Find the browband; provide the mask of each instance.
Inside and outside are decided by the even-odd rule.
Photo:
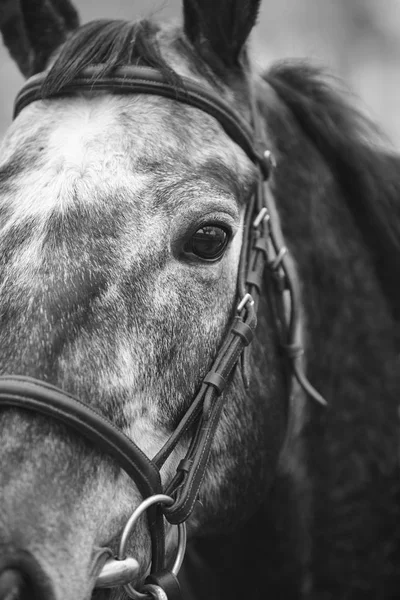
[[[100,65],[85,68],[82,72],[56,92],[49,94],[45,93],[44,88],[48,72],[37,74],[28,80],[17,96],[14,107],[14,120],[26,106],[35,101],[51,98],[58,98],[81,93],[82,91],[93,92],[103,91],[116,94],[147,94],[165,97],[195,107],[213,116],[222,126],[230,138],[238,144],[253,162],[261,167],[264,177],[268,178],[270,170],[270,161],[264,157],[265,145],[260,141],[253,141],[254,133],[241,116],[213,92],[209,92],[202,86],[184,77],[179,77],[179,84],[173,85],[161,72],[149,67],[128,66],[118,67],[109,74],[104,74],[104,67]]]

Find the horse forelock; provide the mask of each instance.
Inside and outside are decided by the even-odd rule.
[[[79,28],[66,41],[51,59],[47,75],[42,88],[43,98],[58,93],[86,67],[95,65],[101,68],[101,75],[111,74],[116,67],[131,65],[152,67],[161,72],[170,85],[179,89],[182,85],[182,77],[187,77],[218,93],[222,97],[232,103],[241,103],[241,111],[248,115],[248,80],[244,70],[237,69],[233,76],[229,69],[224,68],[215,54],[208,54],[204,57],[200,47],[192,44],[179,24],[160,24],[145,19],[135,22],[116,20],[100,20],[91,22]]]

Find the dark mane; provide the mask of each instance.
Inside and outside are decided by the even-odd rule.
[[[181,81],[176,72],[169,66],[162,53],[156,37],[160,29],[159,24],[146,20],[131,22],[120,20],[97,20],[88,23],[79,28],[62,46],[56,59],[50,70],[43,87],[43,96],[50,95],[57,93],[84,69],[92,65],[103,65],[103,70],[101,75],[108,74],[120,66],[132,65],[152,67],[162,72],[165,78],[174,85],[179,86]],[[215,76],[195,51],[181,30],[176,29],[176,38],[174,42],[180,53],[188,57],[193,68],[203,76],[215,82]]]
[[[378,275],[396,317],[400,319],[400,287],[397,282],[400,271],[400,181],[398,176],[400,167],[400,157],[383,150],[384,145],[388,145],[373,125],[347,99],[344,93],[318,69],[302,63],[279,63],[264,75],[265,80],[273,87],[295,117],[303,130],[326,159],[345,195],[348,206],[374,257]]]

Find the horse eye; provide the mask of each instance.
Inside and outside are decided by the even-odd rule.
[[[229,240],[228,232],[224,229],[215,225],[205,225],[197,230],[192,236],[189,241],[185,244],[184,249],[185,253],[194,255],[204,260],[213,261],[221,257],[225,250]]]

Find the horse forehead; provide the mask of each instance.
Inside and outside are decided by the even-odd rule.
[[[168,147],[178,149],[179,143],[174,127],[171,127],[168,108],[153,99],[146,101],[143,97],[128,103],[121,98],[101,96],[75,98],[65,101],[50,101],[46,107],[40,107],[42,111],[49,108],[54,115],[52,128],[48,136],[47,151],[50,165],[56,164],[65,171],[77,171],[80,176],[84,176],[94,170],[100,175],[105,172],[114,171],[133,171],[139,158],[145,158],[156,153],[161,154],[163,142],[168,141]]]
[[[252,178],[252,165],[242,151],[225,133],[215,119],[200,111],[171,100],[145,95],[130,97],[101,95],[82,96],[70,99],[54,100],[36,103],[23,111],[19,125],[15,133],[16,144],[10,138],[9,153],[24,144],[21,128],[25,131],[30,140],[36,140],[34,147],[30,143],[31,169],[28,158],[19,178],[18,185],[20,190],[31,188],[37,191],[43,186],[47,189],[40,202],[29,202],[29,193],[24,200],[18,199],[20,210],[23,206],[26,216],[32,209],[37,212],[60,208],[65,209],[68,198],[72,201],[93,201],[92,193],[102,189],[110,195],[114,187],[130,189],[132,195],[142,191],[146,181],[155,174],[154,165],[167,169],[170,181],[181,172],[216,163],[232,171],[232,176],[244,181]],[[165,195],[165,204],[172,200],[172,195]],[[146,198],[143,197],[142,211],[146,209]]]
[[[185,157],[199,163],[205,158],[217,153],[228,166],[241,155],[244,170],[247,161],[245,156],[238,147],[225,133],[215,119],[206,113],[177,101],[156,96],[136,95],[119,96],[90,94],[68,99],[49,100],[44,103],[38,102],[32,107],[27,107],[26,112],[32,109],[32,114],[25,119],[26,130],[40,139],[47,139],[47,146],[50,160],[61,158],[69,164],[80,165],[86,161],[93,160],[98,163],[105,162],[113,155],[122,160],[121,166],[130,167],[136,159],[148,155],[162,159],[163,154],[183,157],[183,149],[191,153]],[[35,132],[35,121],[39,124]]]

